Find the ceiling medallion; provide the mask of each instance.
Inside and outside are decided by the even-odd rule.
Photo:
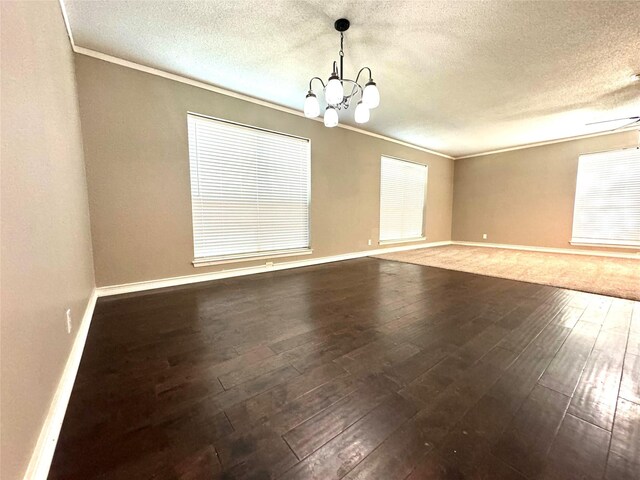
[[[304,103],[304,115],[309,118],[314,118],[320,116],[320,103],[312,87],[312,83],[315,79],[323,85],[324,98],[327,105],[324,115],[324,123],[326,127],[335,127],[338,123],[338,110],[348,109],[353,101],[358,97],[360,98],[355,107],[354,118],[355,122],[360,124],[368,122],[370,115],[370,110],[375,108],[379,105],[380,99],[378,88],[372,78],[371,70],[368,66],[360,69],[355,80],[344,78],[343,63],[344,53],[343,49],[344,33],[350,26],[349,20],[342,18],[334,22],[334,27],[340,34],[339,69],[338,63],[334,60],[332,71],[326,83],[319,77],[313,77],[309,83],[309,90]],[[364,70],[368,70],[369,80],[363,87],[358,83],[360,75]]]

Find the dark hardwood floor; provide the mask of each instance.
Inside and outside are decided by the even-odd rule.
[[[402,263],[367,258],[128,295],[99,299],[49,478],[54,479],[350,479],[400,480],[435,479],[640,479],[640,303],[544,286]]]

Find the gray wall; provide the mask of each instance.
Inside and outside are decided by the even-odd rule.
[[[579,154],[623,148],[638,145],[638,131],[626,131],[612,134],[580,139],[455,161],[453,240],[460,241],[485,242],[560,248],[574,248],[569,243],[571,238],[578,160]],[[482,233],[488,233],[488,240],[482,240]],[[616,248],[615,251],[634,251]],[[590,247],[574,247],[584,249]]]
[[[3,2],[1,6],[1,94],[2,98],[1,121],[1,328],[1,479],[22,479],[70,351],[81,318],[94,285],[86,185],[72,53],[58,2]],[[65,315],[66,308],[71,308],[75,328],[67,335]]]
[[[75,55],[88,183],[96,280],[99,286],[112,285],[202,273],[216,270],[263,264],[265,260],[196,268],[192,267],[193,249],[186,113],[190,111],[311,138],[312,158],[311,240],[314,255],[299,258],[321,257],[378,248],[380,156],[385,154],[429,165],[426,216],[426,234],[428,241],[450,240],[453,185],[453,160],[341,128],[327,129],[319,122],[81,55]],[[273,261],[291,261],[296,256]],[[368,239],[374,240],[371,247],[367,246]]]

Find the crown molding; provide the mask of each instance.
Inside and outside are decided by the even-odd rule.
[[[309,119],[300,111],[229,90],[204,82],[136,63],[86,48],[73,45],[73,50],[75,53],[91,57],[146,73],[193,86],[227,96],[301,117],[313,121],[322,122],[322,118],[317,118]],[[337,127],[373,137],[394,143],[437,156],[453,160],[454,157],[410,143],[347,125],[339,124]]]
[[[76,53],[102,60],[108,62],[168,79],[200,88],[231,97],[308,119],[302,112],[297,110],[219,87],[211,84],[136,63],[100,52],[76,45],[72,33],[64,0],[59,0],[60,7],[72,50]],[[372,132],[348,125],[339,124],[338,127],[404,146],[430,154],[453,160],[452,156],[394,138]],[[320,118],[309,119],[322,122]]]
[[[256,104],[301,117],[310,120],[322,122],[321,118],[308,119],[301,111],[273,103],[190,78],[133,62],[117,57],[76,45],[72,33],[64,0],[58,0],[72,49],[75,53],[91,57],[139,71],[211,91],[220,94]],[[453,156],[393,138],[348,125],[340,124],[337,127],[373,137],[444,158],[454,160],[465,159],[501,153],[588,138],[630,131],[638,129],[638,125],[623,129],[569,137],[540,142],[518,145],[506,148],[458,156]]]
[[[636,130],[640,131],[639,127],[637,125],[623,128],[613,131],[608,131],[582,135],[562,138],[558,139],[515,146],[502,149],[471,154],[462,156],[454,157],[454,160],[458,160],[471,158],[507,152],[531,148],[554,144],[567,142],[582,139],[610,135]]]
[[[72,50],[74,50],[75,46],[75,44],[72,33],[68,17],[68,14],[65,6],[63,0],[59,0],[59,4],[65,27],[71,46]]]

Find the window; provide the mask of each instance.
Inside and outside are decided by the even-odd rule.
[[[425,194],[427,179],[427,166],[383,156],[381,160],[380,216],[380,243],[392,243],[400,241],[406,241],[423,239],[423,221]]]
[[[188,125],[195,265],[259,257],[309,253],[310,145],[309,140],[219,120],[188,114]]]
[[[640,246],[640,149],[626,149],[585,155],[579,157],[573,224],[572,243],[626,246]]]

